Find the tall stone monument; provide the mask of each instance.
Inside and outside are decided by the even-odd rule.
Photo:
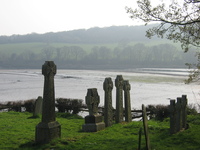
[[[87,106],[89,110],[89,115],[85,117],[85,123],[82,127],[83,131],[86,132],[96,132],[105,128],[105,124],[106,123],[102,122],[102,116],[98,114],[98,106],[100,102],[100,98],[99,96],[96,88],[90,88],[92,89],[88,89],[87,94],[85,98]]]
[[[187,127],[187,95],[182,95],[182,128],[186,129]]]
[[[170,100],[169,110],[170,112],[170,134],[175,134],[176,132],[176,112],[175,103],[176,105],[175,100]]]
[[[119,123],[123,121],[123,79],[122,75],[117,75],[116,80],[115,78],[116,93],[116,106],[115,119],[116,123]]]
[[[51,140],[55,138],[59,138],[61,135],[61,125],[56,121],[55,116],[55,101],[54,82],[54,77],[56,73],[56,66],[53,61],[46,61],[42,67],[42,73],[44,76],[44,87],[43,96],[42,115],[42,120],[36,127],[36,139],[35,137],[36,143],[47,143],[51,141]]]
[[[182,106],[181,101],[182,103],[182,99],[183,98],[179,97],[177,98],[177,102],[175,106],[177,114],[176,112],[176,131],[179,132],[182,128]]]
[[[112,95],[113,83],[111,78],[109,77],[110,78],[105,78],[105,80],[103,84],[103,88],[105,92],[105,95],[104,100],[105,98],[104,105],[104,118],[105,126],[107,127],[112,125],[113,123],[113,114],[112,99]]]
[[[124,96],[125,108],[125,121],[127,122],[131,122],[132,121],[131,110],[130,94],[131,87],[128,80],[124,80],[123,88],[124,92]]]

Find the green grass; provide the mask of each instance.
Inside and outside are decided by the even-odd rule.
[[[77,116],[73,116],[66,114],[58,114],[56,119],[61,125],[61,138],[53,140],[48,144],[42,145],[38,145],[34,143],[35,135],[35,128],[37,124],[41,121],[41,117],[37,118],[29,118],[33,115],[29,113],[9,112],[0,113],[0,150],[10,150],[14,149],[18,150],[28,150],[26,149],[35,150],[53,150],[51,149],[58,150],[105,150],[109,149],[122,150],[136,150],[138,146],[138,132],[140,127],[142,127],[142,121],[134,121],[130,123],[124,123],[116,124],[101,131],[93,133],[89,133],[83,132],[81,130],[85,120]],[[169,118],[162,122],[154,121],[148,121],[150,140],[151,148],[157,150],[196,150],[200,149],[200,142],[199,138],[200,132],[200,116],[188,116],[188,121],[190,126],[188,130],[183,131],[173,135],[169,135]],[[142,135],[142,149],[145,149],[144,135]]]

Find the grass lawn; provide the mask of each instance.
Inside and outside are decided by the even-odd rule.
[[[134,121],[130,123],[124,123],[116,124],[101,131],[93,133],[89,133],[83,132],[81,130],[84,123],[84,119],[78,116],[74,116],[67,114],[58,114],[56,119],[61,125],[61,138],[51,141],[51,143],[43,145],[38,145],[34,143],[35,137],[35,128],[37,124],[41,121],[41,117],[39,118],[29,118],[33,115],[24,111],[23,113],[17,112],[4,112],[0,114],[0,150],[13,150],[11,149],[22,150],[30,149],[37,150],[62,150],[109,150],[136,150],[138,146],[138,132],[142,125],[142,121]],[[188,116],[189,129],[181,132],[174,135],[169,135],[169,121],[168,117],[164,122],[152,121],[148,121],[149,128],[150,140],[151,148],[157,150],[200,150],[200,116],[198,115],[196,116]],[[142,149],[145,149],[144,135],[142,135]]]

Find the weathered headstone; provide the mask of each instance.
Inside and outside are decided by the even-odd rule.
[[[43,100],[41,96],[39,96],[36,100],[34,105],[34,109],[33,116],[38,116],[36,115],[42,114],[42,104]]]
[[[187,127],[187,96],[186,95],[182,95],[182,128],[186,129]]]
[[[89,110],[89,115],[85,117],[85,123],[82,127],[83,131],[86,132],[96,132],[105,128],[105,124],[106,123],[102,122],[102,116],[98,114],[98,106],[100,102],[100,98],[99,96],[96,88],[91,88],[93,89],[88,89],[87,94],[85,98],[87,106]]]
[[[104,85],[103,83],[103,88],[105,92],[105,95],[104,100],[105,98],[104,105],[104,118],[105,126],[107,127],[112,125],[113,121],[113,114],[112,99],[112,95],[113,83],[111,78],[109,77],[110,78],[105,78]]]
[[[181,103],[182,99],[183,98],[179,97],[177,98],[177,102],[175,106],[177,114],[176,112],[176,131],[179,132],[182,128],[182,107],[181,109],[182,105]]]
[[[55,100],[54,81],[54,77],[56,73],[56,66],[53,61],[46,61],[42,67],[42,73],[44,76],[44,86],[43,97],[42,116],[42,120],[36,127],[36,143],[47,143],[51,141],[51,140],[55,138],[59,138],[61,135],[61,126],[55,119]]]
[[[117,75],[116,80],[115,78],[116,93],[116,106],[115,119],[116,123],[119,123],[123,121],[123,79],[122,75]]]
[[[123,88],[124,92],[124,96],[125,108],[125,121],[127,122],[131,122],[132,121],[131,110],[130,94],[131,87],[128,80],[124,80]]]
[[[150,142],[149,137],[148,126],[147,119],[146,108],[142,103],[142,109],[143,123],[145,136],[146,144],[146,149],[149,150],[150,150]]]
[[[170,100],[169,110],[170,112],[170,134],[175,134],[176,132],[176,111],[175,104],[175,100]]]

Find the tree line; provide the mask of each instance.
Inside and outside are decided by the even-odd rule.
[[[25,35],[20,35],[4,36],[0,36],[0,44],[19,43],[31,43],[35,42],[50,43],[74,43],[78,44],[82,43],[86,44],[109,43],[114,43],[124,41],[128,42],[133,41],[145,41],[149,40],[145,37],[145,32],[148,28],[149,27],[156,26],[154,25],[150,25],[146,26],[114,26],[101,28],[97,27],[92,28],[85,30],[87,29],[82,29],[69,31],[57,32],[56,33],[52,32],[41,34],[33,33]]]
[[[123,69],[141,67],[184,67],[186,63],[191,63],[194,59],[195,51],[191,51],[188,53],[184,53],[180,50],[177,49],[174,45],[168,44],[161,44],[153,46],[147,46],[142,43],[140,43],[133,45],[119,45],[113,48],[105,46],[95,46],[90,49],[92,50],[85,51],[82,47],[77,45],[71,46],[56,47],[54,46],[48,45],[39,52],[27,51],[20,53],[13,53],[9,55],[3,52],[0,52],[0,68],[32,68],[39,69],[43,63],[48,60],[53,60],[57,64],[58,68],[65,69]]]

